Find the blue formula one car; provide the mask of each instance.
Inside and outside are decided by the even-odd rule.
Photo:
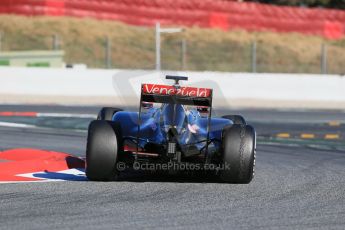
[[[243,117],[236,115],[228,115],[218,118],[212,116],[212,89],[205,88],[185,87],[180,86],[179,80],[188,80],[188,77],[168,76],[165,78],[176,81],[174,85],[142,84],[139,112],[122,111],[121,109],[107,107],[100,110],[97,120],[90,122],[88,133],[86,156],[86,174],[89,180],[100,181],[114,180],[124,168],[144,169],[163,170],[173,173],[182,169],[210,171],[220,177],[222,181],[230,183],[248,183],[252,180],[254,173],[256,146],[256,134],[254,128],[246,123]]]

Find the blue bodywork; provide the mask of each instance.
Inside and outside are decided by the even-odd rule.
[[[166,146],[168,142],[168,135],[169,129],[173,127],[179,135],[175,136],[183,156],[195,155],[204,153],[207,144],[208,126],[208,117],[203,116],[195,109],[190,109],[183,105],[179,104],[163,104],[160,108],[153,108],[144,109],[141,114],[141,123],[140,127],[139,138],[137,139],[138,132],[139,116],[138,112],[121,111],[114,114],[112,120],[120,123],[122,128],[122,133],[123,139],[139,145],[138,148],[145,149],[148,143],[157,145]],[[210,118],[209,142],[208,149],[208,154],[212,154],[218,151],[220,147],[222,131],[225,126],[233,124],[231,120],[222,118]],[[190,151],[190,149],[194,149],[194,151]],[[138,139],[140,142],[136,143]]]

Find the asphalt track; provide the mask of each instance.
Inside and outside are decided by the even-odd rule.
[[[267,138],[261,140],[257,147],[256,177],[249,185],[224,184],[191,177],[187,177],[131,174],[122,176],[120,181],[107,183],[93,182],[61,182],[0,184],[0,229],[46,229],[50,228],[65,229],[115,229],[119,228],[176,229],[345,229],[345,150],[331,148],[335,142],[329,142],[321,147],[316,142],[291,142]],[[345,115],[340,111],[267,111],[248,110],[235,112],[246,114],[250,121],[258,126],[258,135],[279,132],[335,132],[343,133],[343,126],[335,127],[326,127],[327,122],[335,120],[343,122]],[[86,132],[72,130],[51,128],[24,128],[0,127],[0,150],[25,147],[45,149],[70,153],[77,156],[84,156],[85,150]],[[31,110],[48,112],[95,113],[99,108],[36,107],[8,106],[10,107],[0,107],[2,111],[7,110],[26,111]],[[343,140],[338,140],[337,144],[342,144]]]

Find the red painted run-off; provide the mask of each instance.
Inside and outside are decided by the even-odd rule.
[[[39,172],[56,172],[71,169],[80,168],[84,168],[85,164],[83,160],[65,153],[56,152],[33,149],[15,149],[11,150],[0,152],[0,182],[13,181],[40,181],[43,179],[35,178],[28,178],[17,175],[19,174],[23,174]]]
[[[104,0],[14,0],[2,0],[0,6],[0,13],[28,15],[70,16],[75,17],[87,17],[99,19],[118,20],[129,24],[149,26],[153,26],[158,20],[164,25],[198,26],[209,28],[218,28],[226,30],[239,28],[250,31],[260,31],[267,30],[279,32],[294,32],[317,35],[332,39],[338,39],[344,37],[345,25],[345,11],[340,10],[312,9],[298,7],[276,6],[264,4],[233,1],[213,0]]]

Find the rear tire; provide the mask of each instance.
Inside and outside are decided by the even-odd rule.
[[[235,124],[242,125],[246,125],[246,122],[244,118],[240,115],[225,115],[221,117],[227,119],[234,121],[232,122]]]
[[[119,111],[122,111],[122,109],[109,107],[103,107],[99,112],[97,118],[97,120],[104,120],[111,121],[114,114]]]
[[[89,180],[98,181],[107,181],[112,180],[118,175],[118,171],[116,170],[116,166],[119,153],[123,150],[122,141],[121,128],[119,124],[120,123],[107,121],[95,120],[90,123],[88,133],[86,153],[86,175]]]
[[[255,162],[256,146],[256,135],[255,131],[253,127],[249,125],[240,125],[234,124],[234,125],[225,127],[223,131],[222,147],[223,151],[223,163],[225,166],[229,166],[229,168],[226,168],[220,172],[220,177],[224,182],[233,183],[238,183],[245,184],[249,183],[253,179],[254,173]]]

